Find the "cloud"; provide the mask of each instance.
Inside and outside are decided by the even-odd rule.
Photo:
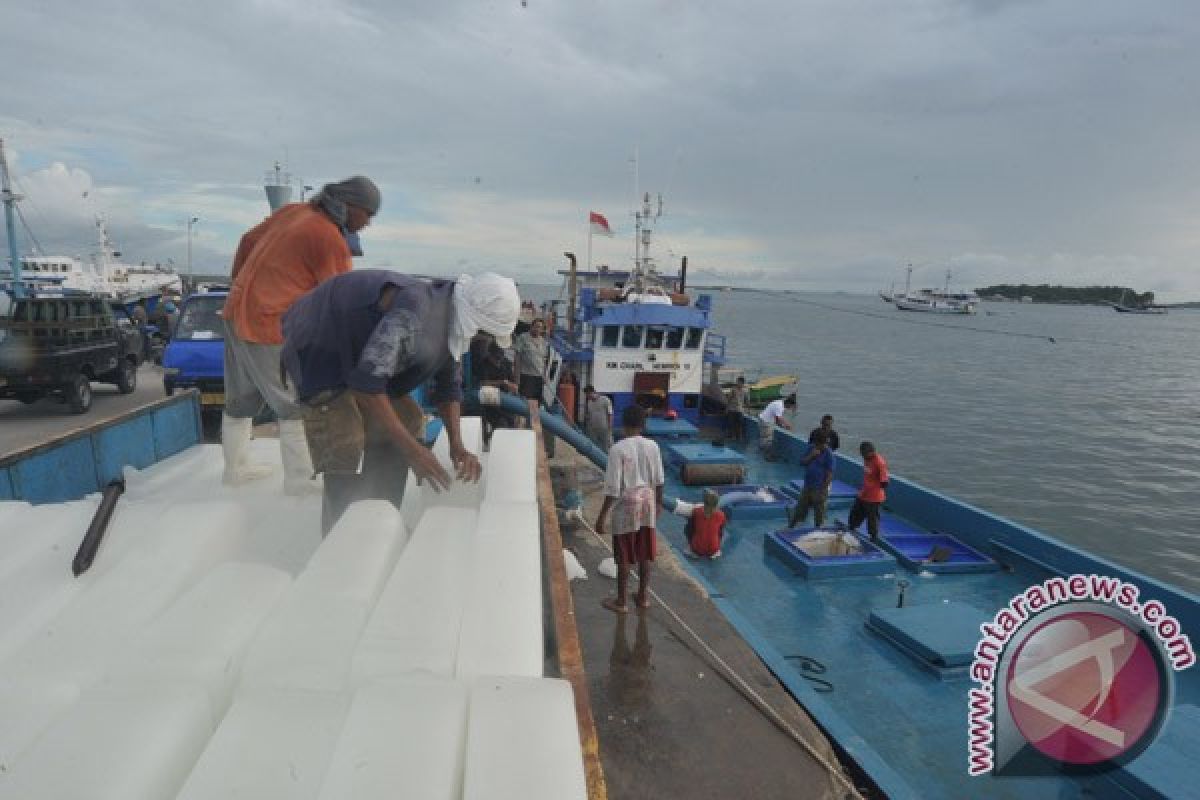
[[[587,210],[606,212],[623,237],[593,242],[593,258],[621,265],[630,258],[635,147],[640,155],[638,186],[668,196],[658,255],[666,264],[686,254],[693,269],[759,284],[870,290],[891,282],[907,262],[949,265],[968,282],[1033,276],[1064,283],[1100,276],[1178,297],[1200,296],[1200,277],[1190,268],[1197,245],[1192,151],[1200,110],[1189,98],[1200,65],[1199,18],[1180,0],[1136,6],[1114,0],[1041,2],[758,0],[728,5],[649,0],[570,4],[540,2],[446,3],[253,0],[212,5],[48,2],[9,8],[0,40],[11,66],[0,130],[21,155],[16,171],[25,181],[58,163],[67,172],[29,194],[46,213],[38,236],[68,242],[87,236],[69,189],[86,173],[127,253],[151,260],[186,258],[186,219],[197,215],[192,258],[207,270],[225,268],[241,232],[263,216],[260,174],[280,159],[312,186],[358,173],[371,175],[384,189],[384,210],[367,234],[365,263],[422,264],[443,273],[487,267],[528,275],[552,274],[566,248],[585,255]]]

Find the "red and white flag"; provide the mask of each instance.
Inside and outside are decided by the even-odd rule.
[[[589,213],[590,233],[603,235],[612,237],[614,235],[607,220],[602,214],[593,211]]]

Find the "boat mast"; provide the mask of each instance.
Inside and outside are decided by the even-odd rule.
[[[11,267],[11,277],[14,297],[20,298],[24,296],[23,285],[21,281],[21,265],[19,257],[15,233],[15,223],[16,203],[23,198],[13,193],[10,183],[10,174],[3,139],[0,137],[0,178],[2,178],[2,194],[5,211],[5,217]]]
[[[911,276],[913,271],[913,267],[910,263],[907,267],[906,281],[905,286],[905,295],[907,298],[911,291]]]

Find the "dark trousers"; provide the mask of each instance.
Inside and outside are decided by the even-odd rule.
[[[878,540],[880,515],[882,503],[878,502],[872,503],[856,498],[849,514],[848,527],[856,531],[865,519],[866,520],[868,533],[872,540]]]
[[[327,535],[349,506],[359,500],[373,498],[389,500],[398,510],[405,494],[409,464],[406,456],[400,448],[388,441],[372,441],[368,438],[364,450],[361,472],[357,474],[326,472],[323,479],[322,516],[322,534]]]
[[[364,419],[348,394],[315,409],[306,419],[306,430],[314,457],[314,467],[323,472],[322,533],[327,536],[350,504],[358,500],[371,498],[386,499],[399,508],[404,496],[409,468],[408,458],[402,450],[373,419]],[[424,417],[420,408],[410,397],[392,398],[393,407],[409,432],[419,439],[423,435]],[[361,468],[356,473],[361,458]]]

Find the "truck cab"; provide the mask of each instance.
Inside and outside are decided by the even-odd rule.
[[[115,384],[121,393],[131,393],[136,389],[137,372],[143,350],[142,337],[127,316],[120,319],[107,298],[81,293],[9,299],[7,312],[0,317],[0,398],[13,398],[30,404],[45,396],[53,396],[70,405],[73,412],[83,413],[90,409],[92,401],[91,382]]]

